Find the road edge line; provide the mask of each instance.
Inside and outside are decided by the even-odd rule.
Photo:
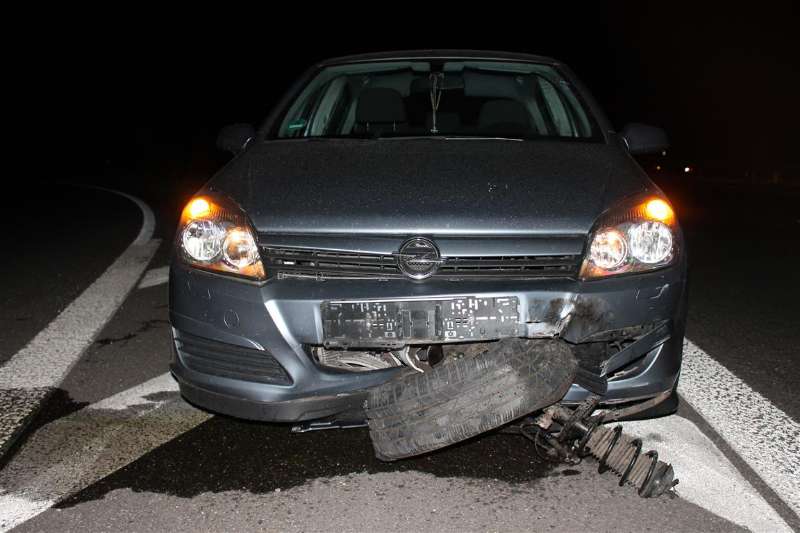
[[[695,411],[762,481],[796,515],[800,516],[800,482],[785,475],[790,471],[800,472],[800,424],[734,374],[687,337],[684,343],[682,371],[678,389],[679,396]],[[784,444],[783,450],[776,444],[772,434],[768,439],[755,433],[754,423],[760,427],[767,424],[773,429],[782,427],[784,439],[777,439]]]
[[[155,217],[149,206],[141,200],[127,193],[99,187],[92,187],[129,199],[140,209],[143,219],[139,233],[123,252],[75,299],[31,340],[0,367],[0,396],[5,404],[13,404],[14,410],[2,419],[4,427],[0,427],[0,457],[10,450],[44,402],[77,362],[134,288],[162,241],[152,238],[155,227]],[[14,397],[20,397],[20,403],[15,402]]]

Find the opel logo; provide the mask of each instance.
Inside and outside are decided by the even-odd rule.
[[[400,270],[407,276],[415,280],[422,280],[431,276],[435,273],[442,262],[439,251],[435,244],[429,239],[422,237],[416,237],[407,240],[400,246],[399,253],[394,254],[397,259],[397,263]]]

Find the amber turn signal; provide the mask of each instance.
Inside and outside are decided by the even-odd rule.
[[[647,218],[670,224],[674,217],[674,213],[669,204],[660,198],[656,198],[648,201],[645,206],[645,213]]]
[[[209,215],[211,211],[211,207],[209,203],[206,199],[202,198],[194,198],[187,206],[187,211],[190,218],[195,219],[201,218],[205,217]]]

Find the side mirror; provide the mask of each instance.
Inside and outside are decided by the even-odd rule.
[[[217,138],[216,146],[221,150],[230,152],[235,155],[242,151],[256,134],[254,127],[251,124],[239,123],[226,126],[222,128]]]
[[[628,151],[632,154],[636,155],[657,153],[667,149],[669,145],[668,139],[665,131],[660,128],[638,123],[629,123],[623,129],[621,134],[627,145]]]

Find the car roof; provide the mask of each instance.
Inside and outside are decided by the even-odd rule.
[[[328,59],[319,63],[319,67],[337,64],[390,60],[421,59],[445,59],[449,58],[458,59],[503,60],[534,62],[555,65],[560,64],[557,60],[548,57],[524,53],[499,51],[473,50],[431,49],[417,50],[389,51],[342,56]]]

